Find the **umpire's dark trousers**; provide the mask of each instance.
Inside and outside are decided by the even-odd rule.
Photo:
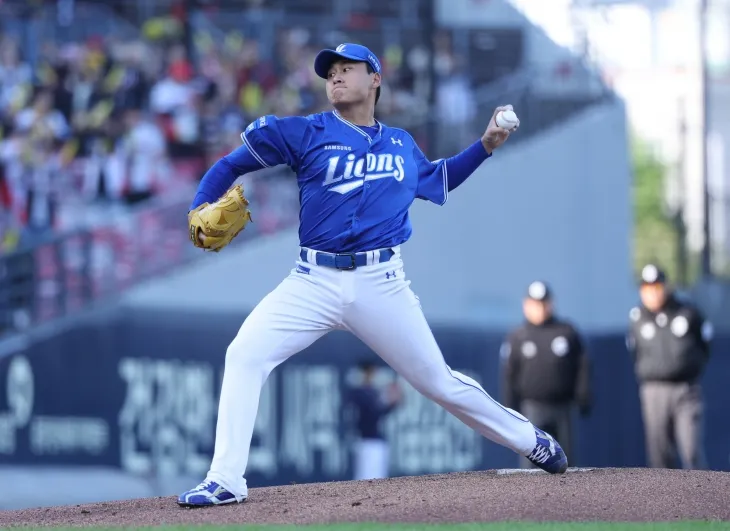
[[[640,394],[648,465],[653,468],[675,468],[677,453],[683,469],[707,469],[703,440],[703,425],[704,407],[700,384],[684,382],[645,382],[640,385]]]
[[[572,423],[572,417],[573,407],[571,403],[566,403],[556,404],[524,400],[521,404],[520,412],[531,421],[533,425],[551,434],[559,443],[566,454],[570,467],[571,463],[573,446],[572,435],[573,430]],[[520,457],[520,468],[535,468],[534,464],[524,457]]]

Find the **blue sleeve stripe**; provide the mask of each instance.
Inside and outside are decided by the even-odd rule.
[[[240,135],[242,140],[251,153],[263,167],[268,168],[270,167],[264,160],[261,156],[257,154],[248,140],[247,140],[245,132]]]

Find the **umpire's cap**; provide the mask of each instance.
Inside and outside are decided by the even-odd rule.
[[[646,264],[642,270],[641,275],[641,285],[652,284],[666,284],[666,275],[664,271],[660,268],[654,264]]]
[[[375,54],[366,47],[358,44],[350,43],[342,43],[335,50],[327,49],[321,50],[317,55],[314,62],[314,69],[316,74],[323,79],[327,79],[329,69],[333,62],[341,59],[345,59],[358,62],[364,62],[370,65],[370,66],[375,73],[381,74],[382,70],[381,63]],[[380,87],[378,87],[376,94],[376,103],[380,95]]]
[[[540,281],[533,281],[528,287],[527,294],[527,298],[530,299],[541,302],[546,302],[552,300],[553,295],[552,291],[548,285],[544,282]]]

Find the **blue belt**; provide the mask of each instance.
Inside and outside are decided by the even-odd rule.
[[[318,251],[313,251],[315,254],[315,261],[316,265],[333,268],[341,270],[352,270],[359,267],[368,265],[368,258],[369,252],[351,253],[329,253]],[[387,262],[396,253],[391,249],[384,249],[379,252],[379,256],[377,263]],[[300,258],[305,262],[310,263],[307,257],[308,253],[307,249],[302,249],[300,253]]]

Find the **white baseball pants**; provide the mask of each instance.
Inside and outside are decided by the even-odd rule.
[[[263,299],[246,319],[227,350],[219,407],[214,455],[207,479],[216,481],[241,499],[247,495],[245,473],[261,389],[273,369],[333,329],[350,330],[418,391],[441,406],[483,436],[524,456],[529,455],[537,443],[534,428],[526,418],[492,399],[476,381],[448,367],[422,312],[418,298],[409,287],[410,281],[406,279],[399,247],[393,249],[397,252],[389,261],[343,271],[297,260],[298,266],[271,292]]]

